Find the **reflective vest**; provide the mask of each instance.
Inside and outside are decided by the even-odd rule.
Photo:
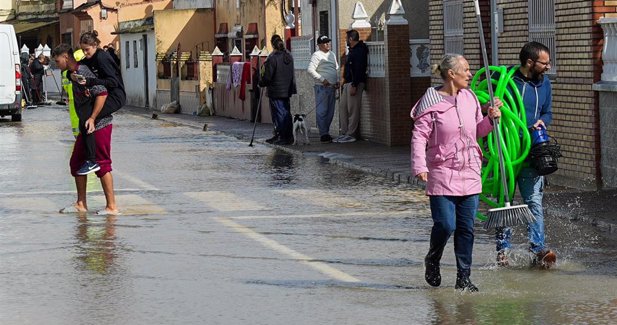
[[[66,93],[67,93],[69,109],[70,120],[73,134],[75,136],[79,136],[79,119],[76,112],[75,108],[74,101],[73,89],[71,80],[67,76],[68,70],[62,71],[62,85]]]

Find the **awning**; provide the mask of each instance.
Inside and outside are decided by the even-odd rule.
[[[219,28],[216,34],[215,33],[215,38],[227,38],[228,34],[228,27],[227,23],[220,23]]]
[[[247,30],[247,31],[244,36],[245,39],[248,39],[259,38],[258,28],[257,23],[249,23]]]
[[[119,26],[117,31],[110,33],[113,34],[123,34],[140,33],[150,31],[154,29],[153,17],[147,17],[149,18],[127,21],[119,22]]]
[[[16,35],[17,34],[23,33],[29,31],[44,27],[50,25],[58,23],[58,20],[50,21],[31,22],[14,20],[15,21],[8,21],[4,23],[12,24],[14,27]]]

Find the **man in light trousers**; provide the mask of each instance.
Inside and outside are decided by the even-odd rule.
[[[367,79],[368,49],[367,45],[361,40],[358,32],[352,29],[347,32],[347,40],[349,47],[349,51],[346,57],[344,67],[344,77],[342,83],[340,105],[339,107],[341,135],[333,142],[343,143],[347,143],[356,141],[360,133],[360,115],[362,100],[362,95],[365,89],[365,84]]]
[[[319,131],[321,143],[328,143],[332,142],[332,138],[329,133],[335,110],[335,92],[338,87],[338,74],[339,66],[335,55],[331,50],[331,39],[327,35],[322,35],[317,39],[318,49],[312,56],[307,71],[315,80],[314,91],[315,89],[316,117],[316,121]]]

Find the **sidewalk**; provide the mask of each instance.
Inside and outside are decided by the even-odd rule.
[[[287,146],[278,146],[265,143],[265,139],[272,137],[272,125],[257,123],[254,142],[297,154],[308,154],[321,156],[334,164],[387,178],[400,183],[406,183],[422,188],[425,184],[416,180],[410,173],[410,150],[408,146],[392,147],[366,141],[360,141],[342,144],[337,143],[321,144],[317,135],[311,134],[311,145]],[[571,221],[587,223],[598,227],[607,232],[617,232],[617,190],[587,192],[576,189],[553,186],[548,185],[545,191],[544,204],[547,216],[551,216],[565,218]],[[181,124],[202,130],[215,131],[227,134],[249,143],[253,128],[253,123],[218,116],[206,117],[178,114],[162,114],[158,112],[154,112],[159,120]],[[152,119],[153,112],[142,108],[126,107],[122,111]]]

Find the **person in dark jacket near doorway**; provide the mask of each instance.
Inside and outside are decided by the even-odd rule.
[[[45,69],[44,65],[45,59],[44,54],[40,54],[37,59],[35,58],[30,65],[30,70],[33,76],[32,93],[33,97],[33,101],[35,104],[39,104],[43,102],[43,77]]]
[[[106,51],[107,51],[112,58],[116,64],[116,65],[120,66],[121,62],[120,59],[116,53],[116,51],[112,44],[111,43],[107,45],[102,48]]]
[[[359,136],[360,111],[361,109],[362,95],[364,91],[367,78],[368,58],[368,46],[361,40],[358,32],[354,29],[347,31],[347,40],[349,47],[349,51],[346,57],[344,67],[344,78],[341,83],[340,108],[339,107],[340,121],[340,136],[333,142],[344,143],[354,142]]]
[[[267,87],[267,92],[269,99],[272,118],[275,129],[275,134],[273,138],[266,140],[266,142],[281,145],[287,145],[293,143],[292,120],[290,109],[290,97],[297,92],[294,74],[294,64],[292,56],[285,48],[284,42],[279,35],[274,34],[271,39],[271,43],[274,49],[265,62],[263,75],[259,83],[260,87]]]

